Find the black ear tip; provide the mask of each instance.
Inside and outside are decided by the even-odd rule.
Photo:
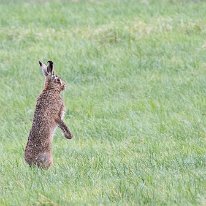
[[[51,65],[53,65],[53,61],[48,60],[50,61],[47,62]]]
[[[42,64],[39,60],[39,65],[42,66]]]

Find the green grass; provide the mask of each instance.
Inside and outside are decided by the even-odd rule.
[[[105,0],[71,1],[61,0],[46,1],[0,0],[0,9],[0,136],[0,205],[141,205],[206,205],[206,199],[206,22],[205,18],[206,2],[202,0]],[[54,166],[47,171],[28,167],[23,159],[24,149],[31,126],[36,99],[43,87],[44,79],[39,69],[38,60],[53,60],[56,66],[56,72],[68,83],[68,89],[63,93],[67,109],[65,120],[75,135],[74,139],[70,141],[66,140],[58,129],[54,137],[53,146]]]

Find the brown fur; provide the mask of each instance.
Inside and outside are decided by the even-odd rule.
[[[27,144],[25,150],[25,160],[30,166],[34,165],[39,167],[45,169],[49,168],[53,161],[52,156],[52,148],[51,144],[52,144],[53,135],[57,126],[62,130],[66,138],[71,139],[72,135],[71,133],[63,121],[64,109],[64,104],[62,99],[59,93],[64,90],[65,84],[61,80],[61,79],[53,74],[53,62],[52,65],[52,69],[49,67],[52,61],[48,61],[49,65],[47,67],[40,62],[40,65],[44,73],[45,77],[45,87],[40,95],[37,100],[36,109],[34,115],[32,127],[29,135]]]

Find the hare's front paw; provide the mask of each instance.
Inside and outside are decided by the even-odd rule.
[[[67,132],[68,133],[63,134],[65,135],[65,138],[70,139],[74,138],[73,137],[73,135],[72,134]]]

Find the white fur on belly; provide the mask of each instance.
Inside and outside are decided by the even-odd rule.
[[[62,121],[63,120],[65,115],[65,111],[62,111],[61,116]]]
[[[56,130],[57,126],[51,131],[51,137],[52,139],[54,135]]]

